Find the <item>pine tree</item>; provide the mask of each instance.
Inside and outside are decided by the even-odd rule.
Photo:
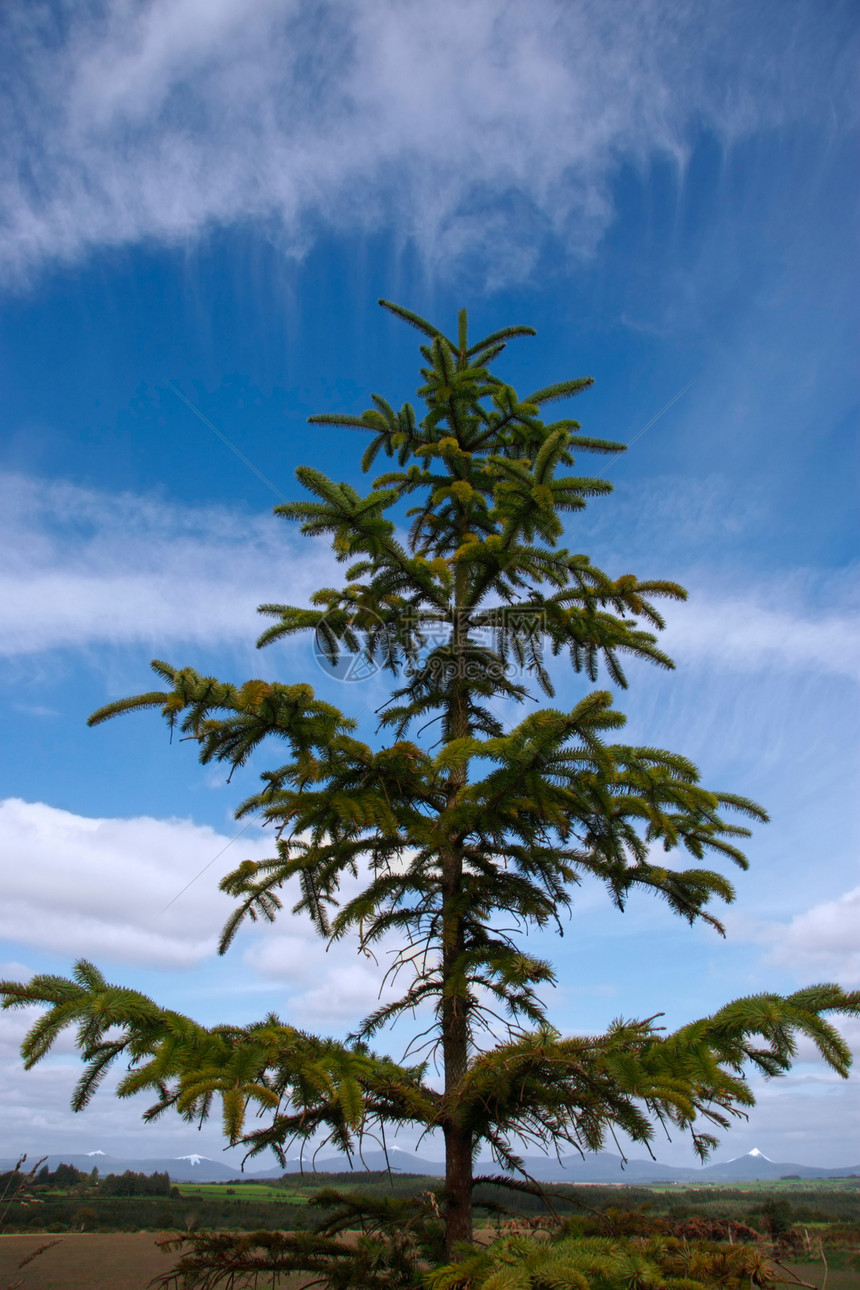
[[[296,472],[311,498],[275,508],[309,535],[326,537],[346,570],[344,586],[318,589],[309,608],[267,603],[262,646],[308,631],[332,665],[351,655],[392,675],[393,690],[379,717],[391,740],[378,748],[356,738],[356,721],[316,696],[310,685],[250,681],[238,686],[155,661],[162,688],[103,707],[89,722],[152,707],[199,745],[200,761],[238,768],[270,737],[288,748],[286,763],[262,775],[262,788],[238,808],[275,826],[277,854],[262,863],[245,861],[220,884],[237,903],[220,942],[223,953],[245,920],[275,920],[285,885],[297,880],[302,911],[326,939],[353,935],[365,953],[394,936],[401,946],[388,977],[403,982],[403,993],[362,1021],[347,1042],[309,1035],[270,1015],[252,1026],[205,1028],[132,990],[108,984],[94,966],[82,961],[71,979],[43,976],[2,986],[6,1006],[49,1005],[23,1044],[27,1066],[39,1062],[65,1027],[76,1026],[85,1069],[72,1104],[81,1109],[117,1057],[129,1064],[118,1094],[156,1091],[149,1119],[173,1107],[191,1120],[207,1117],[220,1099],[226,1138],[257,1154],[324,1137],[341,1150],[404,1126],[443,1134],[446,1160],[442,1207],[449,1257],[472,1238],[473,1161],[489,1150],[509,1185],[529,1186],[519,1153],[525,1143],[596,1151],[617,1130],[647,1145],[659,1123],[688,1132],[703,1159],[732,1119],[754,1104],[744,1072],[785,1073],[800,1035],[811,1037],[826,1063],[845,1077],[851,1055],[825,1014],[860,1012],[860,997],[830,985],[741,999],[670,1034],[657,1020],[616,1021],[604,1036],[562,1036],[548,1020],[539,990],[555,979],[550,964],[528,953],[514,931],[556,925],[584,875],[600,879],[620,910],[638,887],[652,891],[684,919],[722,929],[713,902],[733,900],[733,886],[707,859],[747,866],[739,844],[765,812],[743,796],[704,789],[695,766],[681,754],[616,741],[625,721],[607,690],[593,690],[570,710],[543,706],[509,727],[503,715],[538,689],[554,697],[549,660],[562,654],[594,684],[601,664],[616,687],[626,688],[625,657],[673,667],[657,644],[661,600],[683,600],[686,592],[674,582],[608,575],[561,545],[565,516],[612,489],[605,480],[572,473],[575,453],[618,454],[624,445],[585,436],[570,417],[546,421],[544,409],[587,390],[591,380],[564,380],[522,398],[490,369],[511,340],[534,332],[514,325],[470,345],[464,310],[454,340],[405,308],[379,302],[421,333],[423,415],[377,396],[364,414],[312,416],[316,425],[354,428],[371,436],[361,464],[367,472],[381,453],[392,461],[366,495],[307,466]],[[379,1056],[370,1045],[388,1023],[417,1010],[431,1018],[421,1062]],[[282,1248],[280,1267],[320,1266],[326,1251],[302,1245]],[[340,897],[345,877],[362,881],[359,895]],[[405,502],[411,526],[405,538],[395,521]],[[688,853],[690,868],[664,858],[669,852]]]

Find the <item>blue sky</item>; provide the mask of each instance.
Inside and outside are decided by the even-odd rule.
[[[563,941],[542,947],[559,967],[552,1015],[563,1028],[601,1029],[615,1016],[665,1012],[676,1025],[739,994],[832,979],[860,985],[857,783],[857,213],[856,11],[848,4],[529,3],[341,3],[128,2],[116,5],[8,5],[7,135],[0,188],[0,352],[3,364],[0,650],[4,723],[0,818],[5,891],[0,917],[4,974],[66,969],[78,955],[205,1021],[250,1019],[273,1007],[297,1023],[342,1033],[376,998],[375,974],[345,947],[329,953],[290,917],[216,959],[213,943],[227,910],[216,879],[244,855],[265,856],[269,842],[252,827],[219,856],[238,830],[230,815],[254,776],[230,786],[144,717],[88,731],[85,716],[108,699],[148,688],[151,656],[236,678],[307,679],[365,721],[384,693],[380,681],[345,687],[318,674],[309,642],[256,653],[257,603],[301,599],[331,573],[332,559],[270,513],[302,462],[355,481],[357,438],[306,426],[310,412],[362,410],[372,390],[402,402],[416,386],[416,336],[376,307],[382,294],[448,325],[464,303],[478,332],[526,321],[540,334],[507,352],[499,369],[521,392],[573,374],[597,379],[575,408],[587,432],[633,443],[606,471],[617,491],[571,521],[566,541],[608,570],[680,579],[692,598],[671,614],[665,644],[679,665],[671,676],[637,666],[620,701],[632,738],[688,753],[708,784],[757,797],[773,817],[754,837],[724,942],[638,899],[622,918],[586,888]],[[217,1127],[192,1135],[180,1122],[141,1127],[137,1109],[102,1096],[84,1116],[71,1115],[72,1053],[25,1077],[15,1058],[24,1018],[4,1016],[1,1151],[220,1152]],[[757,1146],[774,1159],[845,1165],[860,1160],[860,1079],[843,1086],[803,1052],[795,1076],[763,1088],[759,1109],[721,1147],[722,1159]],[[270,482],[261,481],[168,387],[171,381]],[[580,697],[580,680],[564,677],[559,701]],[[686,1145],[659,1147],[663,1159],[689,1160]]]

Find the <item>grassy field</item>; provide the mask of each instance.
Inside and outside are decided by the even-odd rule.
[[[635,1185],[656,1193],[689,1192],[716,1193],[723,1192],[782,1193],[819,1191],[823,1192],[856,1190],[860,1205],[860,1178],[829,1178],[827,1179],[787,1179],[730,1183],[703,1183],[698,1185],[688,1182],[672,1182]]]
[[[184,1182],[174,1183],[183,1196],[230,1197],[257,1199],[302,1201],[325,1185],[334,1185],[348,1189],[370,1183],[384,1187],[385,1175],[364,1176],[358,1172],[353,1179],[330,1184],[324,1176],[315,1175],[302,1182],[299,1176],[284,1186],[259,1182],[203,1183]],[[698,1185],[687,1182],[633,1183],[634,1189],[664,1195],[683,1193],[771,1193],[790,1194],[794,1192],[835,1192],[856,1191],[860,1206],[860,1178],[809,1179],[791,1179],[729,1183],[705,1183]],[[440,1178],[430,1176],[394,1175],[396,1181],[408,1181],[420,1190],[439,1186]],[[546,1185],[553,1188],[567,1187],[608,1189],[611,1184],[576,1184],[559,1183]],[[617,1190],[622,1194],[628,1188],[617,1185]]]
[[[309,1188],[303,1191],[298,1189],[278,1187],[262,1183],[239,1184],[234,1186],[216,1183],[208,1184],[179,1183],[175,1185],[183,1197],[236,1200],[304,1203],[315,1188]]]

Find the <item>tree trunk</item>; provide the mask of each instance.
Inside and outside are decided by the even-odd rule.
[[[466,991],[449,992],[448,988],[454,968],[464,952],[464,926],[460,904],[463,864],[459,843],[452,839],[452,845],[441,855],[443,890],[442,915],[442,1046],[445,1086],[446,1112],[444,1131],[446,1155],[446,1249],[449,1260],[453,1260],[455,1243],[472,1241],[472,1135],[460,1127],[458,1114],[459,1088],[468,1068],[469,1048],[469,999]],[[469,735],[469,728],[465,669],[468,655],[468,631],[462,616],[464,589],[462,572],[458,570],[455,582],[455,604],[452,628],[452,669],[448,699],[450,737],[456,740]],[[447,785],[447,800],[452,804],[467,781],[466,767],[451,771]]]
[[[450,1262],[455,1258],[454,1246],[459,1242],[471,1242],[473,1237],[472,1214],[472,1144],[470,1135],[449,1124],[445,1131],[446,1161],[446,1184],[447,1200],[445,1210],[446,1232],[446,1255]]]
[[[454,1243],[472,1240],[472,1135],[460,1127],[458,1114],[459,1090],[468,1067],[469,1032],[468,1021],[468,999],[459,993],[444,994],[442,1008],[442,1041],[446,1110],[444,1128],[446,1159],[446,1248],[449,1259],[454,1259]],[[452,908],[459,890],[462,866],[459,855],[445,856],[446,884],[443,918],[443,980],[449,982],[451,969],[464,950],[462,920],[456,907]]]

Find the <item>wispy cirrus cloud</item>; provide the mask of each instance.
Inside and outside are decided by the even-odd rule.
[[[707,7],[688,0],[534,0],[527,6],[490,0],[441,0],[432,7],[415,0],[327,0],[124,0],[112,3],[8,4],[7,136],[0,196],[6,215],[0,229],[0,261],[8,278],[21,280],[45,262],[74,262],[93,248],[152,240],[179,245],[216,227],[256,220],[293,252],[306,247],[319,226],[393,230],[402,240],[414,239],[427,262],[469,267],[508,280],[528,275],[543,239],[557,235],[573,252],[590,248],[612,217],[609,181],[621,158],[640,165],[656,154],[684,160],[691,129],[706,126],[727,142],[793,120],[844,121],[850,109],[852,27],[849,6],[832,8],[825,24],[809,0],[750,7],[735,0]]]
[[[152,498],[90,490],[66,483],[14,475],[0,477],[0,537],[5,555],[0,581],[0,656],[13,657],[59,647],[83,648],[95,644],[170,646],[174,641],[249,646],[267,623],[257,615],[257,606],[279,594],[300,604],[329,577],[333,557],[270,515],[252,518],[217,507],[182,507]]]
[[[704,660],[710,664],[745,671],[808,671],[847,677],[860,682],[860,624],[857,613],[849,607],[820,610],[810,604],[785,608],[775,603],[774,587],[769,587],[765,593],[742,596],[702,595],[698,603],[671,614],[665,644],[674,657],[684,660]]]
[[[18,475],[0,475],[0,541],[7,556],[0,580],[0,657],[14,658],[50,649],[113,645],[169,646],[178,641],[214,647],[249,646],[269,620],[260,619],[256,607],[275,598],[302,605],[319,585],[338,585],[343,575],[324,543],[314,543],[272,516],[249,517],[225,508],[181,505],[134,494],[115,495],[63,482]],[[827,580],[818,579],[815,600],[798,575],[788,596],[783,581],[745,588],[743,596],[705,585],[686,605],[670,608],[664,645],[679,662],[705,660],[709,665],[750,672],[807,670],[857,679],[860,674],[858,616],[847,595],[852,580],[843,574],[829,591]]]

